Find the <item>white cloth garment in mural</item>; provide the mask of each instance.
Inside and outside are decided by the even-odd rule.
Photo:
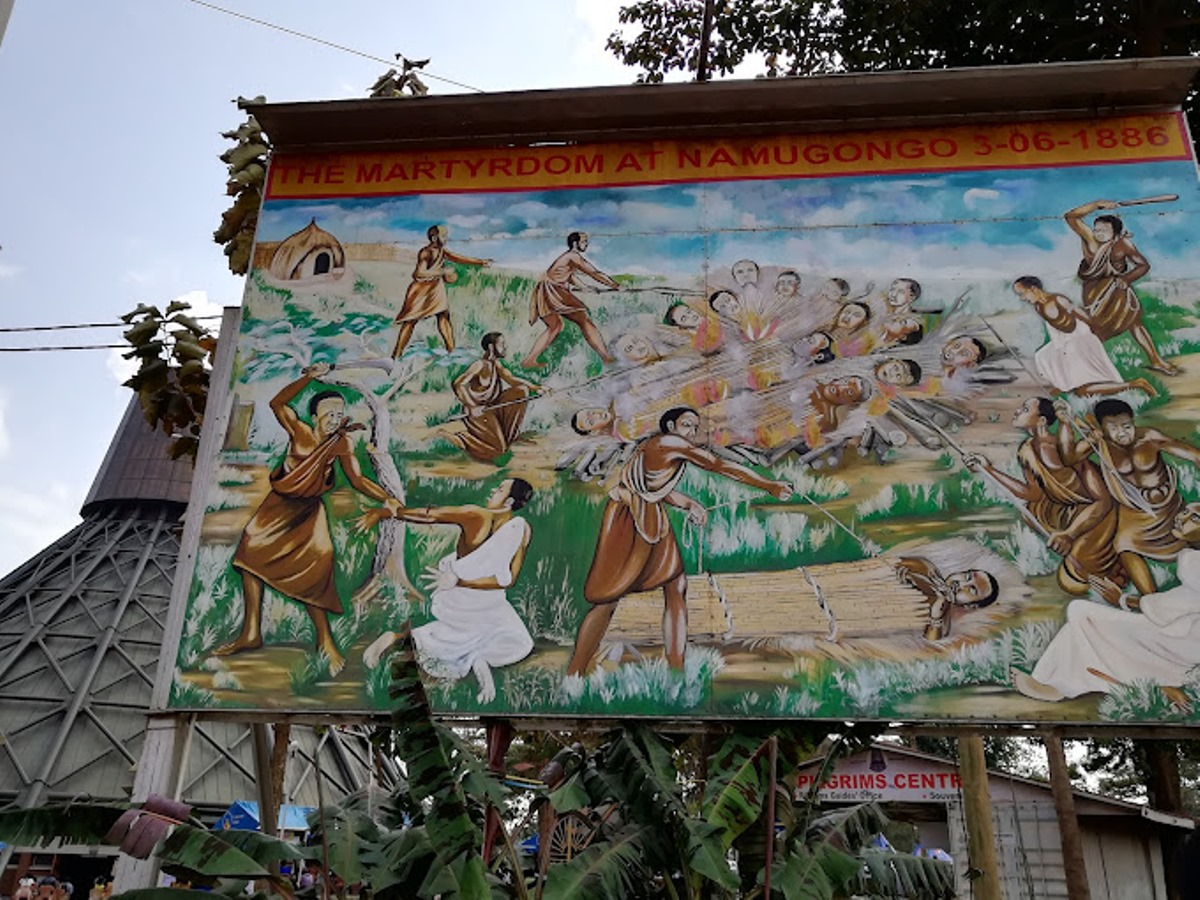
[[[1200,665],[1200,550],[1183,549],[1178,558],[1179,587],[1142,596],[1140,614],[1087,600],[1074,600],[1068,605],[1067,620],[1037,663],[1031,677],[1069,697],[1111,690],[1112,684],[1088,672],[1093,668],[1123,683],[1148,679],[1164,686],[1179,686],[1189,680],[1195,667]]]
[[[1076,318],[1074,331],[1066,332],[1048,326],[1049,342],[1036,351],[1034,359],[1038,371],[1042,378],[1060,391],[1071,391],[1088,384],[1101,383],[1120,383],[1124,380],[1108,356],[1102,343],[1082,320]]]
[[[480,589],[457,586],[433,592],[431,610],[435,620],[415,629],[413,636],[422,664],[435,676],[460,679],[473,671],[480,685],[479,700],[485,703],[495,698],[495,688],[490,668],[514,663],[526,657],[533,650],[533,641],[525,625],[507,600],[505,588],[512,583],[512,561],[524,542],[529,527],[524,519],[514,518],[504,524],[479,547],[460,558],[452,554],[439,561],[438,570],[452,572],[461,582],[494,578],[500,589]]]

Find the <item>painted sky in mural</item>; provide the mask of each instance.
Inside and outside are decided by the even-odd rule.
[[[385,709],[389,658],[408,619],[435,708],[445,713],[1086,721],[1198,719],[1200,504],[1195,253],[1196,169],[1178,117],[1165,115],[1090,122],[680,143],[276,159],[248,284],[229,415],[208,501],[172,698],[174,706],[357,710]]]

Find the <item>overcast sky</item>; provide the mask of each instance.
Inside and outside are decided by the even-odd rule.
[[[223,166],[216,157],[230,145],[219,135],[242,121],[232,98],[264,94],[273,102],[363,97],[386,66],[217,12],[189,0],[17,0],[0,47],[0,115],[6,137],[0,146],[0,327],[112,321],[141,302],[163,305],[180,296],[216,307],[241,303],[242,281],[228,274],[220,248],[210,240],[225,205]],[[218,0],[219,5],[379,57],[432,57],[428,71],[488,91],[631,83],[635,76],[603,50],[605,37],[616,27],[616,0],[460,0],[441,3],[383,0],[345,2]],[[107,351],[0,354],[0,573],[7,572],[71,528],[129,396]],[[114,342],[120,332],[113,329],[0,336],[1,347]],[[463,89],[428,77],[434,93],[462,93]]]

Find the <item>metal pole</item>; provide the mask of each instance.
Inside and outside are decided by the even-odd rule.
[[[963,733],[957,736],[965,820],[967,831],[971,894],[977,900],[1002,900],[988,781],[982,737],[979,733]]]
[[[1081,835],[1075,807],[1073,790],[1070,780],[1061,737],[1056,731],[1047,731],[1043,736],[1047,757],[1051,786],[1061,839],[1064,872],[1069,900],[1091,900]]]

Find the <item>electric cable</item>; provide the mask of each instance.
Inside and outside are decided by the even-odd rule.
[[[395,66],[395,60],[389,60],[317,37],[241,13],[218,6],[205,0],[189,0],[189,2],[238,18],[297,37],[317,43],[393,67]],[[446,77],[437,75],[422,69],[420,75],[439,81],[479,93],[485,93],[484,90]]]
[[[132,323],[116,322],[72,323],[49,325],[0,327],[0,333],[23,333],[98,328],[119,327],[127,328],[131,327]],[[204,321],[221,319],[220,315],[191,316],[195,321]]]

